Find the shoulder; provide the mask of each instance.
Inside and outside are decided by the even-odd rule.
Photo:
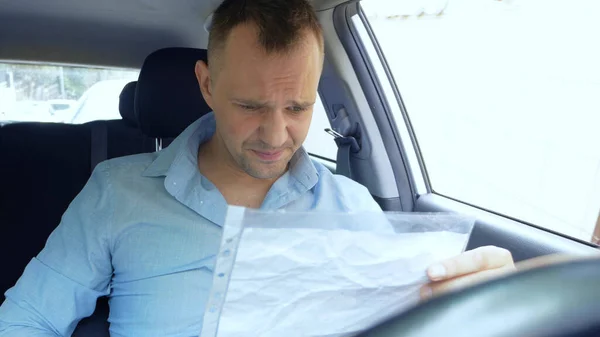
[[[153,162],[157,157],[156,153],[144,153],[110,159],[99,163],[93,171],[92,178],[100,178],[105,177],[111,181],[123,179],[130,180],[137,177],[142,177],[144,172]]]
[[[367,188],[359,183],[355,181],[350,179],[345,176],[332,173],[329,169],[319,162],[314,160],[313,159],[313,163],[319,177],[319,183],[325,183],[334,185],[339,191],[346,194],[351,193],[368,194],[370,197],[370,194]]]
[[[113,198],[124,193],[137,195],[139,192],[146,193],[148,184],[155,185],[144,174],[146,170],[153,162],[156,156],[156,153],[145,153],[111,159],[101,162],[96,166],[81,193],[87,196],[88,199],[94,198]]]
[[[371,194],[367,188],[359,183],[344,176],[332,173],[329,169],[320,163],[313,160],[313,163],[317,171],[318,179],[317,188],[323,193],[331,193],[335,198],[339,200],[346,209],[350,211],[381,211],[381,208],[373,198]]]
[[[101,163],[97,167],[98,169],[112,173],[119,173],[134,170],[130,173],[138,173],[141,175],[146,168],[156,159],[158,153],[142,153],[138,154],[115,158],[107,160]]]

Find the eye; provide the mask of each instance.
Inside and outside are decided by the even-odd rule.
[[[305,111],[308,109],[305,107],[297,106],[293,106],[287,109],[291,111],[291,112],[298,113],[300,113]]]
[[[240,104],[238,104],[239,107],[244,110],[250,111],[254,111],[258,109],[258,107],[250,105]]]

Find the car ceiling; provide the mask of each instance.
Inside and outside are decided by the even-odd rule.
[[[192,47],[201,48],[206,46],[208,35],[204,27],[208,17],[222,0],[27,0],[0,0],[0,60],[78,64],[139,68],[147,55],[157,49],[167,47]],[[316,10],[326,10],[348,0],[313,0]]]

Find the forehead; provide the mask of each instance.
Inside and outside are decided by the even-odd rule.
[[[232,90],[239,89],[250,90],[259,92],[271,89],[275,86],[293,91],[305,92],[313,90],[316,95],[316,88],[321,71],[322,63],[321,47],[313,33],[306,32],[299,41],[288,50],[268,53],[259,43],[256,29],[250,25],[239,25],[232,30],[221,52],[222,63],[219,72],[219,81],[224,80]]]

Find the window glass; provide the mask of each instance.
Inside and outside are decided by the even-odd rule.
[[[118,108],[119,94],[126,83],[137,80],[139,72],[132,70],[80,67],[41,64],[0,63],[0,122],[29,121],[69,123],[83,123],[94,120],[121,119]]]
[[[389,65],[414,129],[434,192],[587,241],[591,240],[597,223],[600,206],[600,98],[600,44],[596,43],[600,25],[597,14],[600,10],[600,2],[595,0],[504,0],[439,0],[407,1],[363,0],[361,4]]]
[[[330,128],[330,123],[328,119],[322,102],[318,94],[314,107],[312,120],[307,137],[304,144],[305,149],[311,154],[331,160],[335,161],[337,156],[337,146],[333,137],[324,131],[326,128]]]

